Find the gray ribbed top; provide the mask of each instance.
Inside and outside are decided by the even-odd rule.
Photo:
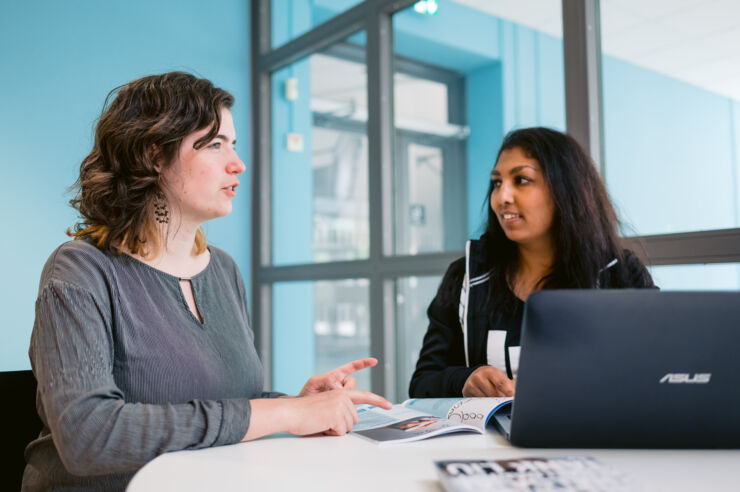
[[[255,350],[248,317],[244,283],[234,261],[220,249],[210,246],[211,260],[205,269],[191,279],[195,299],[203,321],[201,325],[188,308],[177,278],[126,255],[117,256],[101,251],[83,239],[64,243],[50,257],[42,272],[29,355],[38,384],[37,407],[44,426],[41,436],[27,447],[23,490],[47,490],[57,488],[84,490],[123,490],[135,471],[156,456],[169,451],[204,448],[238,442],[247,432],[250,414],[249,398],[275,396],[263,392],[263,370]]]

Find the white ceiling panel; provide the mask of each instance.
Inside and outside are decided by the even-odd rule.
[[[660,18],[662,25],[665,29],[673,29],[684,33],[691,38],[700,38],[737,27],[740,19],[740,2],[735,0],[731,5],[724,2],[709,2]]]
[[[640,56],[635,57],[635,62],[647,67],[654,66],[670,67],[678,72],[696,66],[733,56],[734,52],[725,50],[726,36],[717,35],[701,39],[691,39],[679,38],[674,43]]]
[[[656,30],[662,28],[659,20],[641,23],[617,35],[611,36],[602,36],[602,52],[630,61],[645,57],[660,50],[668,50],[684,39],[684,34],[675,30],[662,30],[661,36],[656,36]]]
[[[614,4],[628,12],[634,17],[647,20],[660,18],[689,9],[703,3],[709,3],[717,0],[602,0],[601,4],[602,10],[609,4]]]
[[[610,22],[601,26],[602,37],[617,35],[625,31],[633,28],[648,21],[644,18],[636,15],[629,10],[624,8],[616,2],[603,2],[601,5],[601,12],[602,18],[609,18]]]
[[[718,93],[738,93],[738,87],[740,87],[740,76],[737,77],[718,82],[714,82],[713,85],[717,90]],[[740,100],[740,98],[735,98],[736,100]]]
[[[678,72],[683,78],[690,79],[695,83],[702,86],[716,83],[719,84],[740,77],[740,55],[734,59],[723,59],[704,64],[700,67],[692,67],[682,72]]]

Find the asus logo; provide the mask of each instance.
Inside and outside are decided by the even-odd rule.
[[[705,384],[709,383],[711,377],[711,373],[697,373],[692,376],[687,373],[668,373],[660,379],[659,383],[680,384]]]

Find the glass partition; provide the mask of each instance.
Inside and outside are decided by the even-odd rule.
[[[322,374],[352,360],[370,357],[369,301],[368,279],[349,279],[340,281],[282,282],[273,285],[273,389],[290,394],[297,394],[308,378],[315,374]],[[355,374],[359,389],[370,390],[370,371],[365,370]]]
[[[410,380],[416,366],[423,340],[429,324],[426,312],[429,305],[436,294],[442,276],[413,276],[401,278],[396,281],[397,300],[396,304],[397,354],[396,371],[397,400],[402,401],[408,398],[408,391]]]

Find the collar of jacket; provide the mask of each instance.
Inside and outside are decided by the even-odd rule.
[[[476,285],[485,281],[490,274],[491,266],[487,264],[486,243],[485,239],[472,239],[467,241],[466,246],[466,275],[470,280],[470,285]],[[600,288],[600,280],[601,274],[618,264],[618,259],[614,258],[598,271],[596,281],[596,288]]]
[[[468,368],[470,366],[468,322],[468,313],[470,292],[471,288],[484,284],[489,281],[491,272],[490,266],[486,262],[486,241],[482,239],[467,240],[465,252],[465,275],[461,291],[460,304],[460,312],[462,319],[461,327],[463,332],[463,337],[466,365]],[[600,277],[603,272],[618,264],[618,259],[614,258],[599,270],[596,281],[596,288],[600,288]]]
[[[490,267],[486,261],[486,241],[482,239],[472,239],[467,242],[466,247],[466,271],[469,279],[474,280],[486,275],[490,274]]]

